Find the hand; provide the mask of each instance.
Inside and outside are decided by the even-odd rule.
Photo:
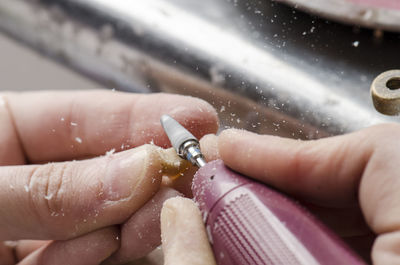
[[[306,202],[311,210],[361,253],[365,252],[370,253],[374,264],[400,264],[400,253],[399,249],[400,241],[400,198],[399,194],[400,186],[400,173],[397,162],[400,158],[400,142],[398,138],[400,128],[399,124],[386,124],[365,129],[351,134],[311,141],[301,141],[265,135],[259,135],[241,130],[225,130],[217,137],[212,135],[204,137],[201,141],[202,150],[208,160],[221,158],[227,166],[237,171],[271,185]]]
[[[118,264],[143,256],[160,243],[159,210],[164,200],[180,193],[170,188],[160,187],[162,174],[159,149],[153,145],[140,146],[152,142],[157,145],[167,147],[169,142],[159,123],[161,114],[170,114],[198,137],[217,131],[217,120],[215,111],[203,101],[188,97],[161,94],[139,95],[106,91],[65,92],[44,92],[13,94],[4,94],[0,99],[0,122],[2,130],[0,137],[0,220],[0,264],[7,265],[17,263],[26,265],[67,264],[98,264],[107,259],[107,264]],[[46,240],[42,241],[24,241],[23,239]]]

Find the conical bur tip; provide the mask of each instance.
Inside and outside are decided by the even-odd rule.
[[[168,115],[163,115],[160,120],[161,123],[171,143],[175,150],[179,153],[179,149],[182,144],[189,140],[193,140],[198,141],[193,135],[180,124],[178,122]]]
[[[163,127],[165,127],[165,124],[169,123],[167,122],[174,119],[168,115],[162,115],[160,119],[160,121]]]

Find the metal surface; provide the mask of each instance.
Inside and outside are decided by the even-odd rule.
[[[398,115],[400,112],[400,70],[391,70],[383,73],[378,76],[373,82],[371,86],[371,94],[374,105],[377,110],[382,113],[388,115]]]
[[[400,31],[400,1],[396,0],[316,0],[277,0],[279,1],[287,3],[297,8],[302,9],[327,18],[350,24],[363,26],[378,29],[383,29],[393,31]]]
[[[315,138],[352,131],[374,124],[399,119],[386,117],[376,112],[369,97],[369,87],[374,77],[385,70],[398,67],[399,57],[399,36],[394,34],[386,34],[382,39],[374,39],[370,31],[362,30],[356,34],[352,28],[320,20],[279,4],[267,1],[239,0],[131,0],[68,0],[1,0],[0,5],[0,27],[3,31],[64,64],[111,87],[131,91],[150,92],[159,91],[193,95],[206,99],[218,109],[223,126],[234,126],[262,133],[270,133],[299,138]]]
[[[187,160],[198,167],[203,167],[206,163],[205,159],[203,155],[200,150],[200,145],[198,141],[196,140],[189,140],[183,144],[181,148],[182,152]]]

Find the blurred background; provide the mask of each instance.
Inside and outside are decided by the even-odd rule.
[[[204,98],[217,109],[223,128],[236,127],[258,132],[304,139],[312,139],[349,132],[378,123],[399,121],[398,117],[379,113],[372,104],[370,86],[375,77],[384,71],[400,68],[400,1],[394,0],[201,0],[0,0],[0,90],[24,91],[31,90],[93,89],[98,88],[144,93],[156,92],[177,93]],[[148,258],[135,264],[161,263],[161,253],[156,251]],[[396,91],[400,86],[396,84],[388,90]]]
[[[46,57],[4,34],[0,34],[0,75],[1,81],[0,90],[18,91],[37,90],[51,90],[56,89],[60,90],[71,89],[85,89],[100,88],[101,85],[57,63]]]
[[[238,127],[261,133],[269,133],[296,138],[311,139],[349,132],[374,124],[391,121],[397,122],[398,118],[380,114],[374,109],[369,91],[370,84],[377,75],[386,70],[398,68],[399,57],[400,3],[395,0],[331,0],[327,1],[283,0],[279,1],[257,0],[168,0],[129,1],[119,0],[2,0],[0,4],[0,46],[1,90],[62,89],[82,89],[103,88],[144,93],[159,92],[186,94],[203,98],[212,104],[219,112],[223,128]]]

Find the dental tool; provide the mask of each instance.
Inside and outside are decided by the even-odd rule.
[[[225,166],[222,160],[217,160],[206,163],[200,149],[199,141],[192,134],[176,121],[168,115],[162,115],[161,123],[172,145],[180,157],[191,162],[199,168],[194,177],[192,187],[194,198],[201,210],[208,235],[218,265],[240,265],[244,264],[259,265],[265,264],[282,265],[340,265],[359,265],[366,264],[335,235],[296,201],[280,192],[268,186],[237,173]]]

